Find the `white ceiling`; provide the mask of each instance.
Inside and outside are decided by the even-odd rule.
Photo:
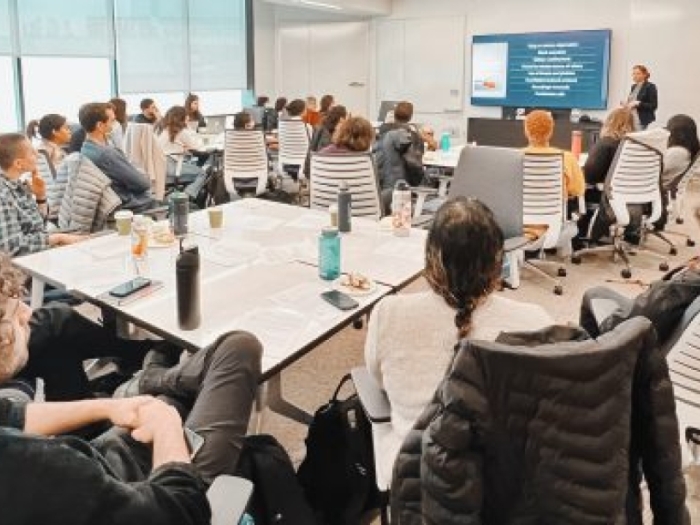
[[[264,0],[265,2],[284,6],[310,10],[343,16],[343,15],[354,16],[380,16],[392,14],[392,0]]]

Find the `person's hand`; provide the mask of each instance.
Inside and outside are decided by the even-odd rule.
[[[160,437],[173,436],[178,436],[181,440],[183,435],[182,421],[177,411],[173,407],[155,398],[152,402],[141,404],[137,409],[137,425],[132,431],[131,435],[136,440],[143,443],[148,444],[152,443]]]
[[[139,426],[139,409],[144,405],[155,401],[155,398],[148,396],[138,396],[136,397],[110,400],[108,416],[112,424],[132,430]]]
[[[88,236],[79,234],[58,233],[54,233],[49,235],[49,244],[52,246],[63,246],[73,244],[79,242],[88,238]]]
[[[31,190],[35,197],[37,201],[46,201],[47,190],[46,189],[46,182],[39,174],[37,170],[36,170],[31,173],[31,179],[30,184]]]

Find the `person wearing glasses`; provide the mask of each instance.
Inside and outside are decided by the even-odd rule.
[[[201,525],[210,524],[211,513],[205,490],[217,475],[234,473],[248,422],[260,374],[262,349],[256,337],[244,332],[233,332],[225,335],[181,364],[166,363],[164,353],[149,352],[143,373],[133,382],[141,395],[119,399],[92,399],[34,403],[20,388],[0,388],[0,471],[2,523],[8,525],[35,523],[70,523],[74,525],[91,525],[97,522]],[[0,256],[0,382],[7,382],[32,364],[36,314],[20,300],[23,277],[11,264],[8,256]],[[110,429],[88,443],[74,434],[87,425],[106,424]],[[200,445],[196,451],[190,448],[185,435],[198,435]]]

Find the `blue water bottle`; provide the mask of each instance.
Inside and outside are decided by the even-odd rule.
[[[448,153],[451,147],[450,139],[450,136],[449,132],[443,132],[441,135],[440,147],[442,151],[442,152]]]
[[[334,280],[340,276],[340,237],[337,228],[331,227],[325,227],[322,231],[319,241],[319,274],[322,279],[327,280]]]

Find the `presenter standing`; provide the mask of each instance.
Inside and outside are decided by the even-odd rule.
[[[634,126],[635,130],[643,130],[647,128],[649,124],[655,121],[655,114],[658,104],[658,97],[656,85],[649,81],[650,73],[646,66],[642,65],[634,65],[632,73],[633,84],[625,106],[632,111],[634,120]]]

